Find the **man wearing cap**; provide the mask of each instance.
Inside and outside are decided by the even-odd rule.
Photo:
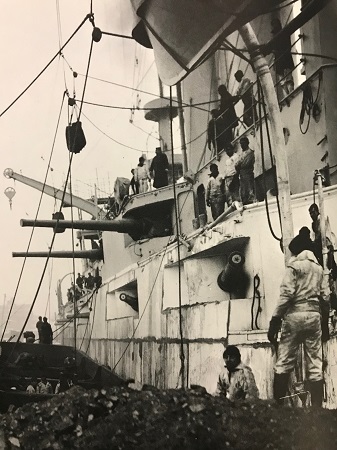
[[[235,169],[239,175],[240,181],[240,193],[243,205],[245,205],[253,203],[255,199],[254,172],[255,156],[254,152],[249,146],[249,139],[244,135],[240,140],[240,145],[242,149],[242,154],[239,160],[235,165]]]
[[[239,349],[233,345],[228,345],[223,354],[224,364],[226,370],[224,374],[220,375],[217,388],[217,394],[224,395],[231,401],[238,400],[250,400],[259,398],[259,392],[257,388],[254,375],[250,367],[242,363]]]
[[[271,319],[268,334],[268,339],[274,346],[277,342],[277,337],[282,323],[282,330],[278,350],[278,356],[275,366],[274,389],[274,397],[280,404],[286,395],[290,373],[294,369],[299,346],[303,343],[306,367],[308,389],[311,395],[311,403],[315,406],[321,406],[323,398],[322,353],[322,335],[320,305],[320,298],[323,303],[328,303],[328,287],[321,267],[313,253],[313,244],[309,236],[310,232],[307,227],[303,227],[298,234],[289,244],[289,249],[293,255],[289,260],[283,280],[281,284],[279,301]]]
[[[211,207],[211,211],[213,219],[214,220],[221,215],[224,211],[225,198],[224,195],[224,179],[219,173],[217,164],[210,164],[210,175],[209,173],[210,178],[207,186],[206,195],[206,202],[207,206]]]

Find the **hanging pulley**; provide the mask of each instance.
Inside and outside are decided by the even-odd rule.
[[[8,199],[9,199],[10,209],[12,209],[12,200],[16,193],[15,189],[11,187],[7,187],[9,188],[6,188],[4,192]]]

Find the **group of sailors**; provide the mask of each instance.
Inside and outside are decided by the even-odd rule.
[[[241,153],[235,153],[232,144],[226,148],[226,153],[228,157],[225,162],[225,169],[223,174],[219,173],[218,165],[214,163],[210,165],[210,175],[206,191],[206,202],[207,206],[211,207],[212,216],[214,220],[224,212],[226,202],[228,207],[235,201],[241,202],[245,205],[253,203],[255,199],[254,171],[255,157],[254,151],[249,147],[249,139],[245,136],[240,139]]]
[[[72,281],[71,286],[67,291],[67,296],[68,302],[72,302],[77,301],[84,295],[88,292],[92,292],[94,289],[98,289],[102,283],[102,278],[99,273],[94,276],[90,273],[86,276],[83,275],[78,272],[75,285]]]
[[[153,188],[151,184],[153,179],[153,187],[156,189],[167,186],[169,183],[168,178],[169,166],[169,162],[166,154],[162,152],[161,147],[157,147],[155,152],[156,154],[154,158],[153,158],[149,168],[144,156],[139,157],[139,162],[135,169],[131,169],[132,177],[130,185],[132,190],[132,194],[144,193]]]
[[[219,85],[218,90],[220,98],[220,105],[218,109],[211,109],[211,119],[208,124],[207,136],[208,148],[216,154],[228,148],[233,140],[235,128],[239,125],[240,120],[237,115],[234,106],[238,101],[242,101],[243,105],[243,110],[242,121],[245,127],[249,127],[257,122],[257,102],[254,95],[254,83],[246,76],[242,70],[237,70],[234,76],[238,84],[235,95],[230,94],[225,85]],[[295,68],[291,52],[291,44],[290,37],[284,37],[277,40],[273,46],[274,60],[274,66],[276,77],[276,86],[279,85],[285,96],[291,93],[294,89],[294,82],[292,73]],[[275,36],[283,29],[279,19],[275,18],[271,22],[271,33]]]
[[[323,374],[324,359],[325,352],[322,344],[329,339],[328,321],[331,308],[337,310],[335,287],[337,276],[337,270],[334,254],[336,247],[336,239],[330,228],[329,219],[325,219],[324,225],[327,249],[326,262],[329,273],[327,278],[323,270],[323,253],[320,221],[320,210],[315,202],[309,208],[309,213],[312,220],[312,230],[304,226],[288,245],[291,253],[280,288],[280,296],[269,325],[268,338],[275,349],[275,372],[273,386],[274,399],[281,404],[285,404],[287,400],[297,396],[306,406],[309,392],[312,406],[322,407],[324,387]],[[258,398],[259,394],[252,370],[246,365],[242,363],[240,351],[236,346],[229,345],[223,354],[225,371],[219,375],[218,388],[218,395],[224,395],[231,400],[242,399],[248,400]],[[301,359],[299,352],[300,346],[303,346],[306,380],[294,394],[289,393],[289,382],[291,374]]]
[[[52,384],[48,381],[46,377],[41,377],[41,379],[33,378],[27,380],[26,385],[27,383],[26,392],[29,394],[58,394],[67,390],[71,388],[74,384],[71,376],[64,373],[60,373],[60,378],[57,382],[54,391]]]
[[[39,316],[38,318],[38,322],[36,324],[37,332],[38,330],[39,342],[41,344],[52,344],[53,338],[53,333],[52,328],[46,317]]]

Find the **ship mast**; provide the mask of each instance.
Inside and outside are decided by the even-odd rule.
[[[293,237],[293,223],[290,196],[289,174],[282,122],[277,98],[271,74],[266,60],[259,49],[259,42],[250,24],[246,24],[238,30],[250,54],[252,63],[261,84],[271,125],[271,135],[275,152],[275,161],[280,208],[282,239],[286,263],[290,255],[288,248],[289,243]]]

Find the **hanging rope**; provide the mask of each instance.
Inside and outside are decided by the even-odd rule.
[[[264,95],[261,84],[260,83],[260,87],[262,96],[262,104],[263,112],[265,119],[265,123],[267,136],[269,152],[271,164],[273,171],[274,181],[276,188],[276,200],[278,212],[280,228],[282,234],[281,208],[280,207],[279,197],[279,194],[277,186],[277,180],[276,167],[274,163],[274,158],[272,150],[272,145],[270,133],[269,129],[268,116],[267,114],[265,100]]]
[[[263,135],[262,122],[262,104],[264,100],[262,98],[262,89],[260,81],[258,83],[258,100],[259,106],[260,128],[260,136],[261,158],[263,175],[264,191],[264,198],[267,218],[269,229],[274,239],[281,241],[281,238],[278,238],[274,232],[271,222],[268,203],[267,194],[266,182],[265,175],[266,170],[265,168],[264,145]],[[265,122],[267,121],[267,117],[265,114]]]
[[[259,314],[262,312],[261,303],[261,294],[259,290],[260,282],[260,278],[258,274],[257,273],[254,277],[253,284],[254,289],[253,292],[253,296],[251,308],[251,329],[254,330],[254,326],[255,324],[255,329],[260,329],[257,322]],[[254,317],[254,310],[255,302],[256,298],[258,300],[256,313],[255,316],[255,320]]]
[[[311,117],[315,115],[315,110],[320,109],[317,102],[319,97],[322,77],[322,72],[319,75],[319,80],[316,98],[314,101],[313,97],[311,85],[310,83],[305,84],[302,89],[303,91],[303,96],[300,115],[299,120],[299,127],[302,134],[306,134],[309,128]],[[303,131],[302,127],[304,120],[305,112],[308,116],[308,120],[307,125]]]

